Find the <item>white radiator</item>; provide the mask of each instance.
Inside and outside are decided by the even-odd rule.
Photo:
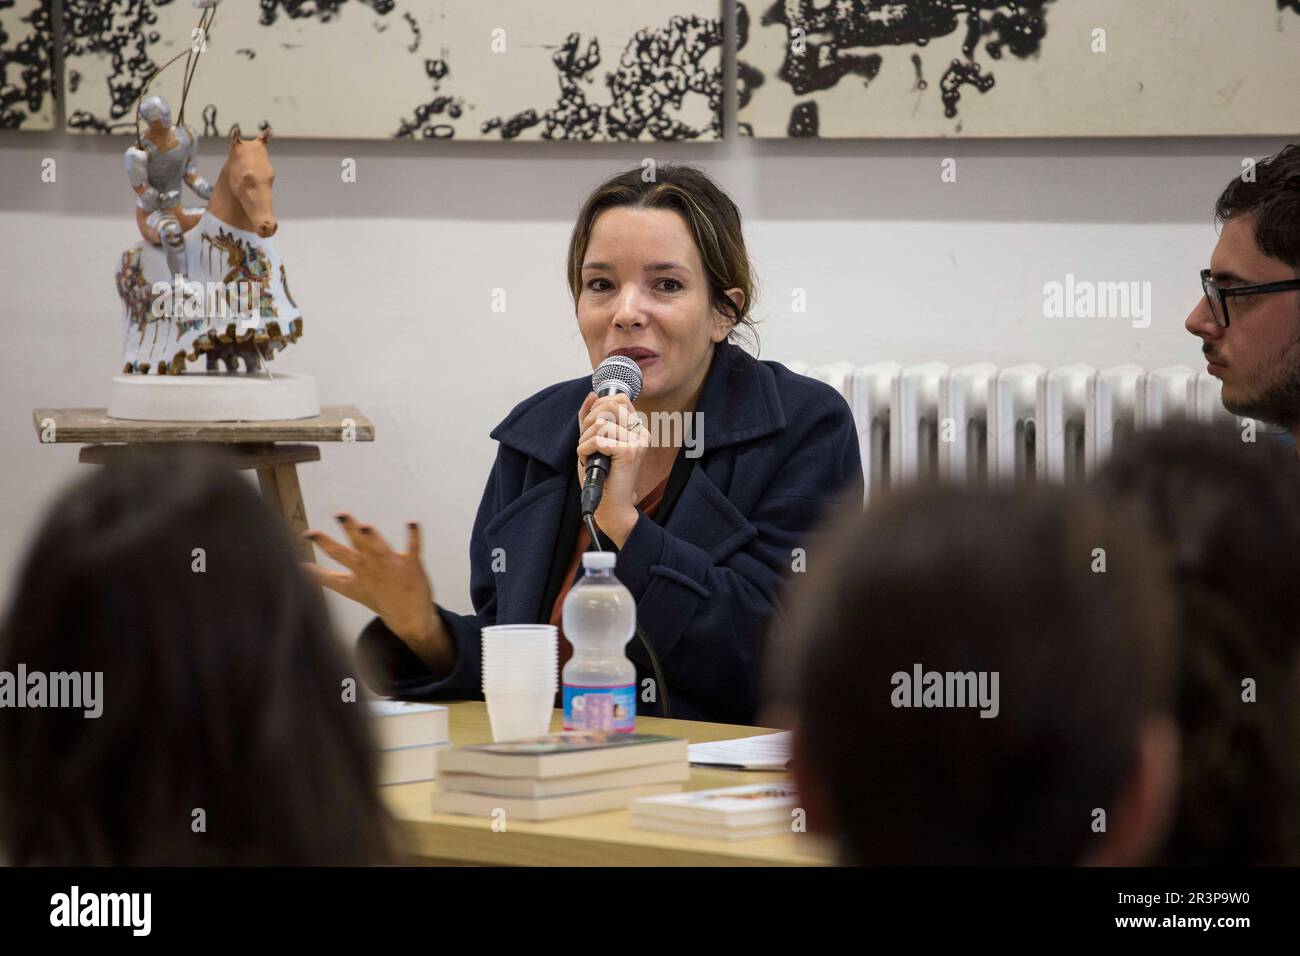
[[[1081,364],[1049,369],[1035,363],[1002,368],[985,363],[953,367],[936,362],[905,366],[890,361],[857,367],[846,361],[809,368],[799,363],[786,363],[794,370],[830,384],[847,399],[857,426],[868,500],[886,487],[922,477],[974,482],[1005,481],[1075,481],[1089,475],[1133,432],[1178,419],[1233,422],[1236,418],[1221,406],[1219,379],[1181,365],[1147,371],[1133,364],[1100,370]]]

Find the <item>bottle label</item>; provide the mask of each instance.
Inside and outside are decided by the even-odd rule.
[[[563,713],[565,730],[600,730],[631,733],[635,731],[635,684],[630,683],[625,685],[598,687],[588,687],[565,684],[563,688]]]

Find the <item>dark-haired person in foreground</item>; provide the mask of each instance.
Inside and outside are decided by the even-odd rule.
[[[1173,829],[1158,862],[1173,865],[1300,865],[1300,591],[1295,582],[1296,557],[1300,552],[1300,466],[1290,452],[1273,442],[1243,442],[1237,430],[1185,424],[1138,434],[1103,467],[1096,478],[1098,491],[1112,501],[1135,499],[1147,507],[1171,558],[1176,601],[1176,713],[1182,736],[1180,797]]]
[[[139,453],[78,480],[54,501],[21,567],[12,603],[0,625],[0,672],[103,675],[93,717],[82,708],[0,707],[0,859],[18,865],[370,865],[389,859],[388,821],[376,785],[376,762],[362,703],[345,701],[343,681],[353,675],[331,629],[320,590],[302,573],[286,527],[244,480],[213,458]]]
[[[809,573],[796,589],[790,618],[779,639],[798,661],[794,770],[810,832],[834,838],[842,862],[861,865],[1068,864],[1140,864],[1157,848],[1166,828],[1176,783],[1177,733],[1168,711],[1170,608],[1163,567],[1140,518],[1053,488],[1026,494],[938,488],[899,491],[873,504],[860,517],[847,512],[830,539],[808,553]]]
[[[1222,225],[1221,235],[1201,279],[1204,295],[1185,321],[1186,329],[1201,340],[1209,372],[1222,380],[1222,404],[1233,414],[1281,426],[1295,439],[1300,438],[1300,146],[1291,145],[1246,171],[1226,187],[1216,203],[1216,218]]]

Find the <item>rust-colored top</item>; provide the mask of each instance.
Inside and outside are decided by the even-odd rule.
[[[582,556],[590,543],[590,535],[583,521],[563,583],[553,605],[548,622],[559,629],[558,650],[560,672],[572,656],[572,646],[564,636],[562,628],[563,603],[581,566]],[[638,510],[648,518],[654,517],[662,501],[668,481],[667,476],[662,482],[646,494],[638,504]]]

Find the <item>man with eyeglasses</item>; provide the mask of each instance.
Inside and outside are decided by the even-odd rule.
[[[1216,202],[1216,218],[1223,226],[1208,268],[1200,273],[1204,295],[1184,323],[1189,332],[1201,339],[1209,373],[1222,380],[1222,405],[1233,414],[1281,426],[1300,440],[1300,145],[1289,145],[1231,182]]]

